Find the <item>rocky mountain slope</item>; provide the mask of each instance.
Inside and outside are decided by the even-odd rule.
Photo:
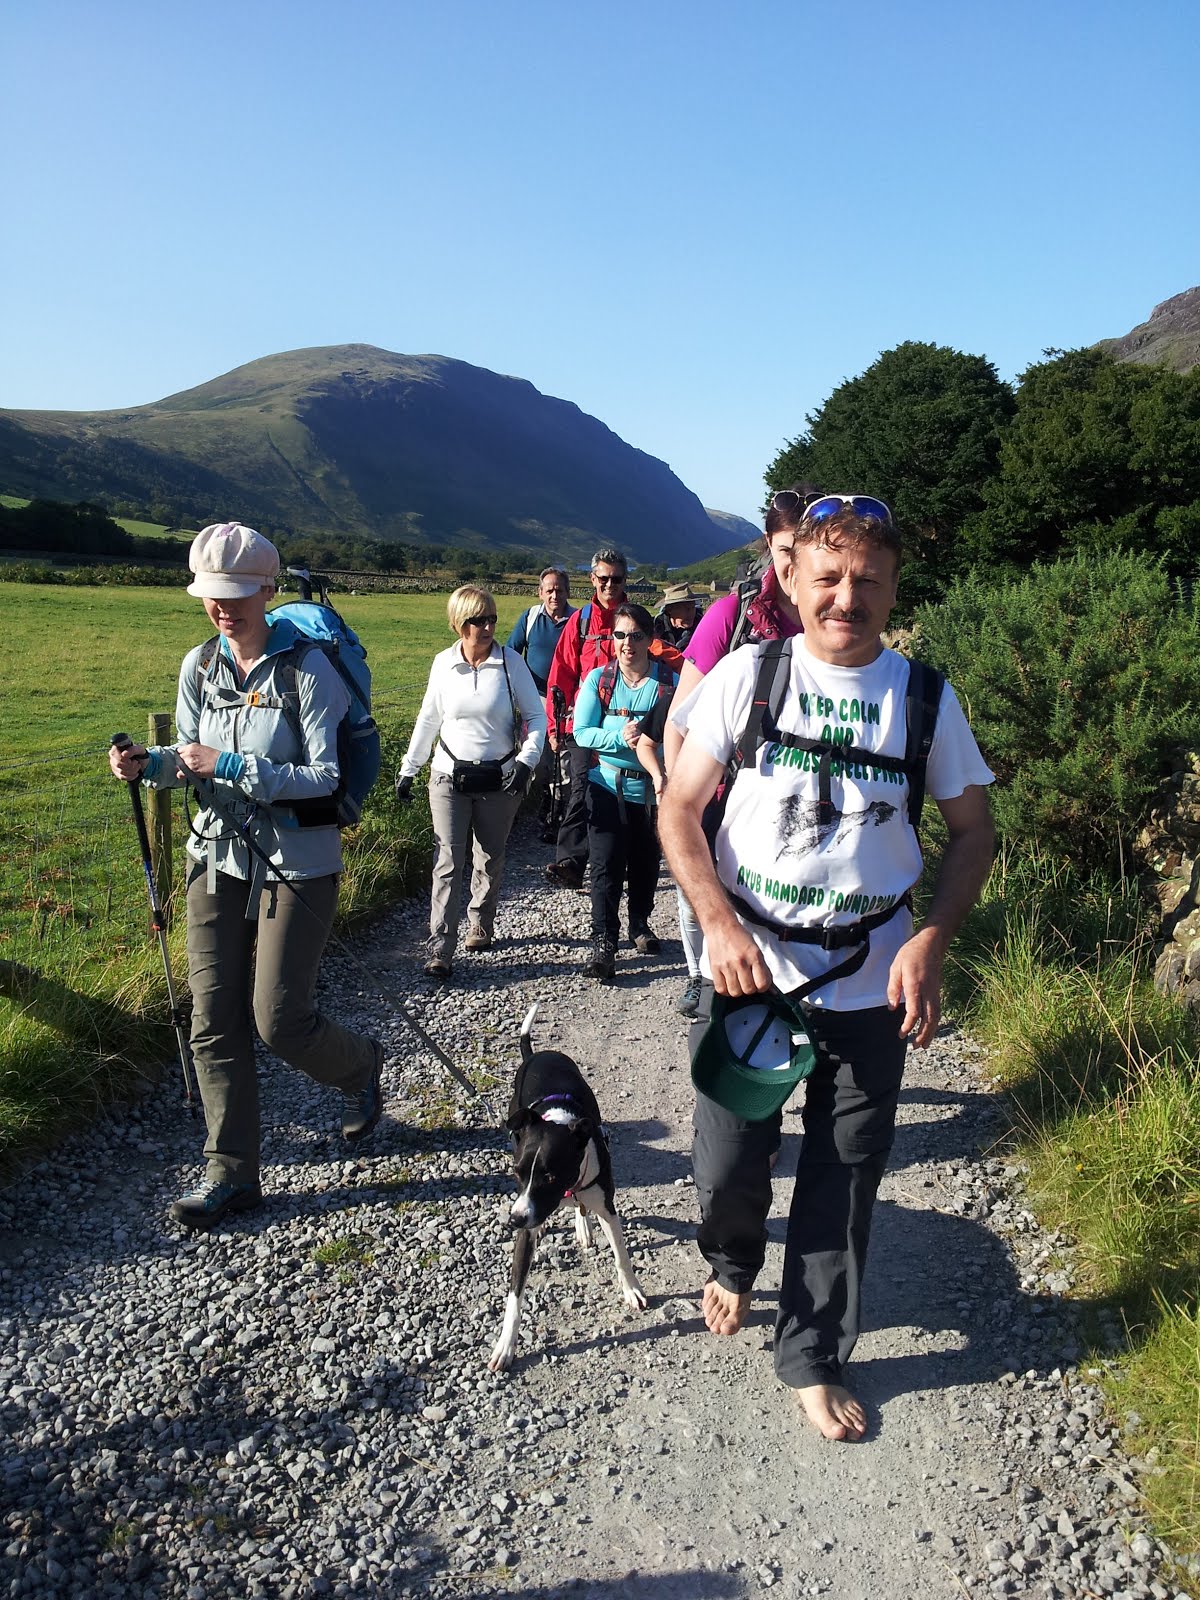
[[[1149,365],[1165,365],[1181,372],[1188,371],[1200,363],[1200,286],[1189,289],[1155,306],[1150,318],[1122,337],[1099,341],[1099,347],[1110,352],[1116,359]]]
[[[575,405],[540,393],[532,384],[440,356],[404,356],[363,344],[297,350],[255,361],[193,389],[130,410],[97,412],[0,411],[0,485],[11,493],[132,503],[161,520],[192,525],[234,515],[276,531],[365,535],[414,542],[520,547],[583,559],[600,544],[615,543],[639,559],[674,563],[723,549],[731,540],[664,463],[632,447]]]

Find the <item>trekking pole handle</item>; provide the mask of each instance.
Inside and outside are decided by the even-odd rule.
[[[130,794],[145,876],[149,893],[151,912],[151,929],[156,933],[165,931],[166,922],[154,878],[151,847],[146,824],[140,789],[140,778],[126,780]],[[121,751],[132,749],[133,742],[127,733],[114,733],[110,741],[111,747]]]

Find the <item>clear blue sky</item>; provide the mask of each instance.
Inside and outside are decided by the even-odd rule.
[[[202,6],[131,0],[46,0],[2,9],[0,406],[91,409],[147,403],[265,354],[306,346],[360,341],[407,353],[439,353],[523,377],[598,416],[631,443],[666,460],[707,505],[755,517],[765,465],[836,385],[902,339],[928,340],[987,355],[1011,378],[1050,345],[1070,347],[1129,330],[1159,301],[1200,281],[1199,9],[1194,0],[1011,0],[989,7],[966,0],[742,0],[341,0],[210,0]]]

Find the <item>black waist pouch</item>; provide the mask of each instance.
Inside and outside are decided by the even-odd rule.
[[[503,786],[504,778],[503,769],[504,763],[498,760],[482,760],[471,762],[455,760],[451,780],[454,791],[464,795],[474,795],[498,792]]]

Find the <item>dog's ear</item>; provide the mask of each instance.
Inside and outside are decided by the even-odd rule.
[[[573,1131],[575,1139],[580,1148],[585,1148],[594,1136],[595,1128],[591,1121],[587,1119],[580,1119],[574,1126]]]
[[[533,1114],[528,1108],[518,1108],[510,1113],[505,1123],[506,1129],[511,1133],[515,1134],[519,1132],[534,1120]]]

